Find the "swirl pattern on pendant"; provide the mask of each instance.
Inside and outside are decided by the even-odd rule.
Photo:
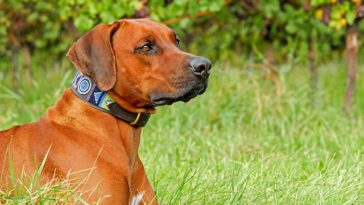
[[[90,92],[92,86],[92,82],[91,81],[88,77],[85,76],[80,79],[80,82],[78,86],[78,90],[80,94],[84,95]]]

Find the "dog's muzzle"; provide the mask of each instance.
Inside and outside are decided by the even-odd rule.
[[[211,68],[211,61],[203,57],[193,56],[190,60],[188,64],[189,74],[189,80],[186,81],[184,87],[178,89],[178,92],[169,94],[165,94],[153,95],[151,99],[154,106],[169,105],[175,102],[180,101],[186,102],[195,97],[204,93],[207,88],[208,84],[208,78],[210,74]]]
[[[211,61],[203,57],[195,56],[193,57],[192,57],[189,64],[189,68],[195,76],[203,78],[208,78],[209,75],[211,70]]]

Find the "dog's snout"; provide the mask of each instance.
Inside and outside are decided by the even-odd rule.
[[[209,75],[211,67],[211,61],[203,57],[197,57],[197,56],[192,58],[189,64],[189,66],[193,73],[197,76],[201,76],[205,77]]]

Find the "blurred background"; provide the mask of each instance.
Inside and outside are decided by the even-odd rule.
[[[363,57],[364,3],[360,0],[131,0],[102,0],[98,1],[80,0],[1,0],[0,5],[0,128],[4,129],[14,125],[35,120],[47,110],[70,84],[75,70],[65,57],[65,53],[75,40],[97,24],[103,22],[110,23],[121,18],[150,17],[173,28],[180,37],[183,49],[189,52],[210,58],[213,62],[213,72],[207,93],[186,104],[178,103],[170,107],[161,107],[145,130],[141,153],[144,162],[162,204],[310,204],[319,202],[333,204],[364,204],[364,149],[364,84],[362,77],[364,70]]]

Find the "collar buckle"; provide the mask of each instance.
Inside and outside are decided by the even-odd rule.
[[[134,121],[129,124],[133,125],[136,125],[140,118],[141,114],[142,113],[138,113],[137,116]]]

